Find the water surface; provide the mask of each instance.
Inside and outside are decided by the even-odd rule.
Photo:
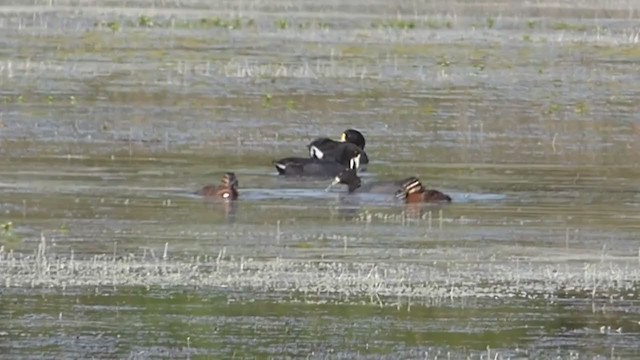
[[[588,3],[569,9],[545,1],[535,4],[443,2],[434,4],[309,2],[211,3],[196,0],[149,5],[145,2],[88,5],[80,9],[67,2],[27,5],[6,1],[0,9],[0,274],[0,353],[7,358],[69,357],[174,357],[447,358],[636,358],[640,316],[638,307],[640,204],[638,16],[640,9],[626,1]],[[326,193],[327,182],[277,178],[272,159],[306,154],[305,144],[319,136],[337,137],[349,126],[365,132],[370,163],[362,181],[392,180],[417,175],[425,184],[450,194],[455,202],[445,206],[407,207],[375,195],[346,196],[339,186]],[[236,171],[242,189],[235,205],[200,200],[193,192],[205,184],[216,183],[225,171]]]

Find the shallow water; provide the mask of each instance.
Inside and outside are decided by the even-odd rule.
[[[550,1],[529,5],[476,2],[417,4],[307,2],[210,3],[206,2],[94,4],[80,11],[59,0],[53,7],[23,6],[6,0],[0,13],[0,225],[0,345],[2,357],[180,357],[445,358],[636,357],[639,326],[640,231],[640,123],[637,6],[628,2],[589,2],[570,11]],[[364,131],[370,163],[362,181],[392,180],[416,175],[427,185],[452,195],[450,206],[405,207],[373,193],[347,197],[341,186],[325,191],[329,182],[278,178],[270,161],[285,156],[305,156],[307,143],[318,136],[338,137],[348,126]],[[234,205],[205,201],[192,194],[203,185],[217,182],[225,171],[236,171],[241,187],[240,198]]]

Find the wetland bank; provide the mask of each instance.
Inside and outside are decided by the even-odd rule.
[[[537,2],[493,1],[402,2],[274,1],[214,2],[192,1],[30,2],[0,1],[0,358],[94,357],[99,358],[469,358],[473,359],[572,358],[633,358],[639,356],[640,200],[640,96],[639,5],[629,1]],[[349,126],[364,131],[371,160],[364,181],[412,176],[453,196],[452,205],[414,209],[388,204],[375,197],[344,197],[337,189],[324,193],[327,183],[277,179],[271,160],[305,152],[305,145],[318,135],[336,137]],[[226,170],[237,173],[242,196],[233,209],[203,201],[190,194],[204,184],[215,183]]]

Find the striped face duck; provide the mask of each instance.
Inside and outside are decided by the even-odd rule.
[[[342,151],[341,147],[345,144],[352,144],[360,148],[362,154],[360,162],[362,166],[369,163],[368,155],[364,151],[366,142],[362,133],[354,129],[347,129],[342,133],[340,141],[336,141],[329,138],[318,138],[311,142],[308,146],[310,157],[313,158],[338,161],[338,160],[341,155]]]
[[[342,184],[347,185],[349,193],[358,192],[385,194],[393,195],[398,199],[406,203],[414,203],[451,202],[451,197],[436,190],[428,190],[424,188],[419,180],[415,177],[411,177],[397,181],[384,181],[362,184],[361,178],[357,174],[357,172],[350,169],[346,169],[338,174],[326,190],[338,184]]]
[[[290,157],[274,161],[273,163],[279,175],[299,177],[304,177],[327,178],[334,177],[347,168],[355,171],[360,167],[362,154],[362,150],[356,145],[349,143],[343,143],[340,147],[339,156],[335,160],[312,158]]]
[[[238,189],[239,183],[235,173],[231,172],[227,172],[222,176],[220,185],[207,185],[197,192],[197,194],[209,198],[217,198],[227,200],[236,200],[238,197]]]
[[[429,189],[425,189],[418,178],[414,177],[410,177],[402,181],[401,188],[396,193],[396,197],[406,203],[433,203],[450,202],[452,201],[451,197],[437,190]]]

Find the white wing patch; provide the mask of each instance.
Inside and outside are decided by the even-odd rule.
[[[322,159],[324,155],[324,153],[319,149],[315,146],[312,146],[309,148],[310,156],[318,159]]]
[[[349,165],[350,169],[356,170],[359,169],[360,165],[360,160],[361,154],[358,154],[358,155],[351,159],[350,158]]]

